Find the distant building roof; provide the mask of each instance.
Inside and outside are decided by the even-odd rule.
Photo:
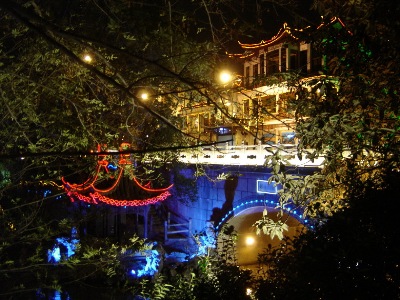
[[[285,22],[276,35],[271,38],[267,40],[261,40],[261,42],[255,43],[243,43],[238,41],[239,46],[245,51],[242,53],[234,54],[228,53],[228,56],[232,58],[245,58],[253,56],[255,54],[255,50],[279,44],[288,41],[301,41],[301,35],[312,31],[311,25],[301,29],[292,28]],[[345,25],[340,18],[334,17],[327,22],[323,22],[316,28],[317,30],[323,27],[328,25],[332,25],[336,28],[340,29],[345,27]]]

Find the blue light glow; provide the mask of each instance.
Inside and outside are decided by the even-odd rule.
[[[220,221],[216,227],[215,227],[217,231],[219,231],[221,227],[229,217],[235,215],[239,209],[239,213],[245,207],[257,206],[258,203],[258,205],[263,204],[275,209],[278,204],[279,206],[279,201],[264,199],[266,200],[254,199],[252,200],[246,201],[241,203],[237,205],[231,210],[227,213],[225,215]],[[306,225],[310,227],[308,228],[314,228],[309,226],[309,220],[305,219],[304,218],[301,211],[295,210],[293,205],[289,205],[285,207],[284,206],[283,210],[303,224],[308,224]],[[296,208],[298,208],[297,205]]]
[[[118,165],[117,167],[114,163],[109,163],[107,166],[108,169],[112,171],[116,171],[118,169]]]
[[[134,277],[139,278],[145,276],[153,276],[157,273],[160,261],[160,255],[157,250],[144,250],[146,251],[135,253],[134,258],[132,269],[130,269],[129,274]]]
[[[210,223],[208,223],[205,229],[195,236],[198,246],[197,253],[192,257],[197,256],[201,256],[208,255],[208,250],[211,248],[216,248],[216,236],[214,226]]]
[[[52,262],[57,263],[61,260],[61,254],[60,247],[58,245],[54,245],[53,249],[52,250],[48,250],[48,262]]]
[[[275,181],[270,182],[267,180],[257,180],[257,186],[256,184],[257,193],[264,194],[277,194],[277,186],[275,182]]]
[[[60,262],[60,260],[69,258],[75,254],[75,251],[79,241],[76,237],[77,235],[77,231],[75,227],[71,229],[71,238],[62,237],[56,238],[56,242],[53,247],[52,249],[48,249],[47,253],[48,257],[48,262],[52,263],[56,263]]]
[[[44,197],[46,197],[51,194],[51,190],[45,190],[43,194]]]

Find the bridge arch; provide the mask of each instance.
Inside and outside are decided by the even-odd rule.
[[[250,208],[258,207],[263,209],[266,208],[268,212],[271,211],[276,211],[277,207],[279,204],[279,198],[277,194],[270,194],[266,196],[257,195],[246,197],[233,202],[233,208],[226,213],[215,227],[217,232],[219,232],[224,224],[228,222],[232,218],[247,211]],[[305,226],[312,228],[314,228],[309,219],[303,217],[303,210],[300,208],[296,208],[292,205],[285,206],[284,212],[289,216],[295,219]]]
[[[256,271],[258,268],[258,254],[263,252],[267,248],[269,244],[273,247],[279,246],[281,242],[277,237],[272,238],[264,234],[256,235],[256,230],[253,224],[262,218],[263,211],[266,207],[269,216],[274,220],[278,220],[278,213],[279,209],[277,209],[279,198],[275,193],[270,195],[257,195],[244,198],[234,202],[232,209],[226,213],[216,227],[217,233],[221,230],[224,225],[233,226],[237,235],[236,248],[236,257],[238,266]],[[303,218],[303,211],[289,206],[282,212],[289,230],[284,232],[284,236],[293,237],[297,235],[305,229],[314,228],[311,221]],[[247,243],[248,239],[253,240],[252,244]],[[221,237],[218,233],[218,239]]]

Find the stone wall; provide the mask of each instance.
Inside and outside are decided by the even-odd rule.
[[[270,170],[264,167],[234,166],[204,166],[207,175],[202,176],[197,179],[197,201],[186,203],[181,203],[172,197],[166,201],[168,208],[188,220],[192,219],[192,233],[199,232],[205,228],[207,221],[213,221],[216,225],[224,215],[234,207],[242,199],[247,199],[257,195],[257,180],[266,180],[271,176]],[[190,175],[191,171],[186,173]]]
[[[262,180],[267,181],[271,175],[271,170],[262,166],[231,166],[209,165],[204,167],[206,175],[202,176],[197,179],[197,198],[195,202],[182,203],[178,201],[172,196],[170,199],[166,200],[166,204],[170,210],[181,216],[187,220],[191,219],[192,223],[192,233],[200,232],[205,229],[207,222],[212,221],[216,226],[226,214],[238,205],[247,201],[258,199],[265,199],[276,202],[279,197],[274,193],[279,187],[275,188],[274,184],[269,184],[263,181],[261,188],[269,193],[263,193],[257,192],[257,181]],[[294,168],[291,170],[287,170],[291,173],[306,175],[315,172],[318,168]],[[193,172],[188,170],[184,170],[188,176],[193,176]]]

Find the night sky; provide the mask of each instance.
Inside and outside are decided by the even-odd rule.
[[[242,51],[238,44],[238,41],[245,43],[257,43],[263,40],[268,40],[276,34],[286,21],[290,27],[297,28],[303,28],[310,25],[315,25],[319,24],[320,18],[317,12],[310,9],[313,0],[305,0],[291,1],[297,3],[296,7],[290,6],[283,7],[267,2],[262,2],[259,0],[243,1],[244,5],[239,5],[235,7],[226,7],[231,18],[237,18],[239,21],[237,25],[244,31],[241,33],[237,32],[233,35],[231,40],[226,45],[230,53],[240,53]]]

